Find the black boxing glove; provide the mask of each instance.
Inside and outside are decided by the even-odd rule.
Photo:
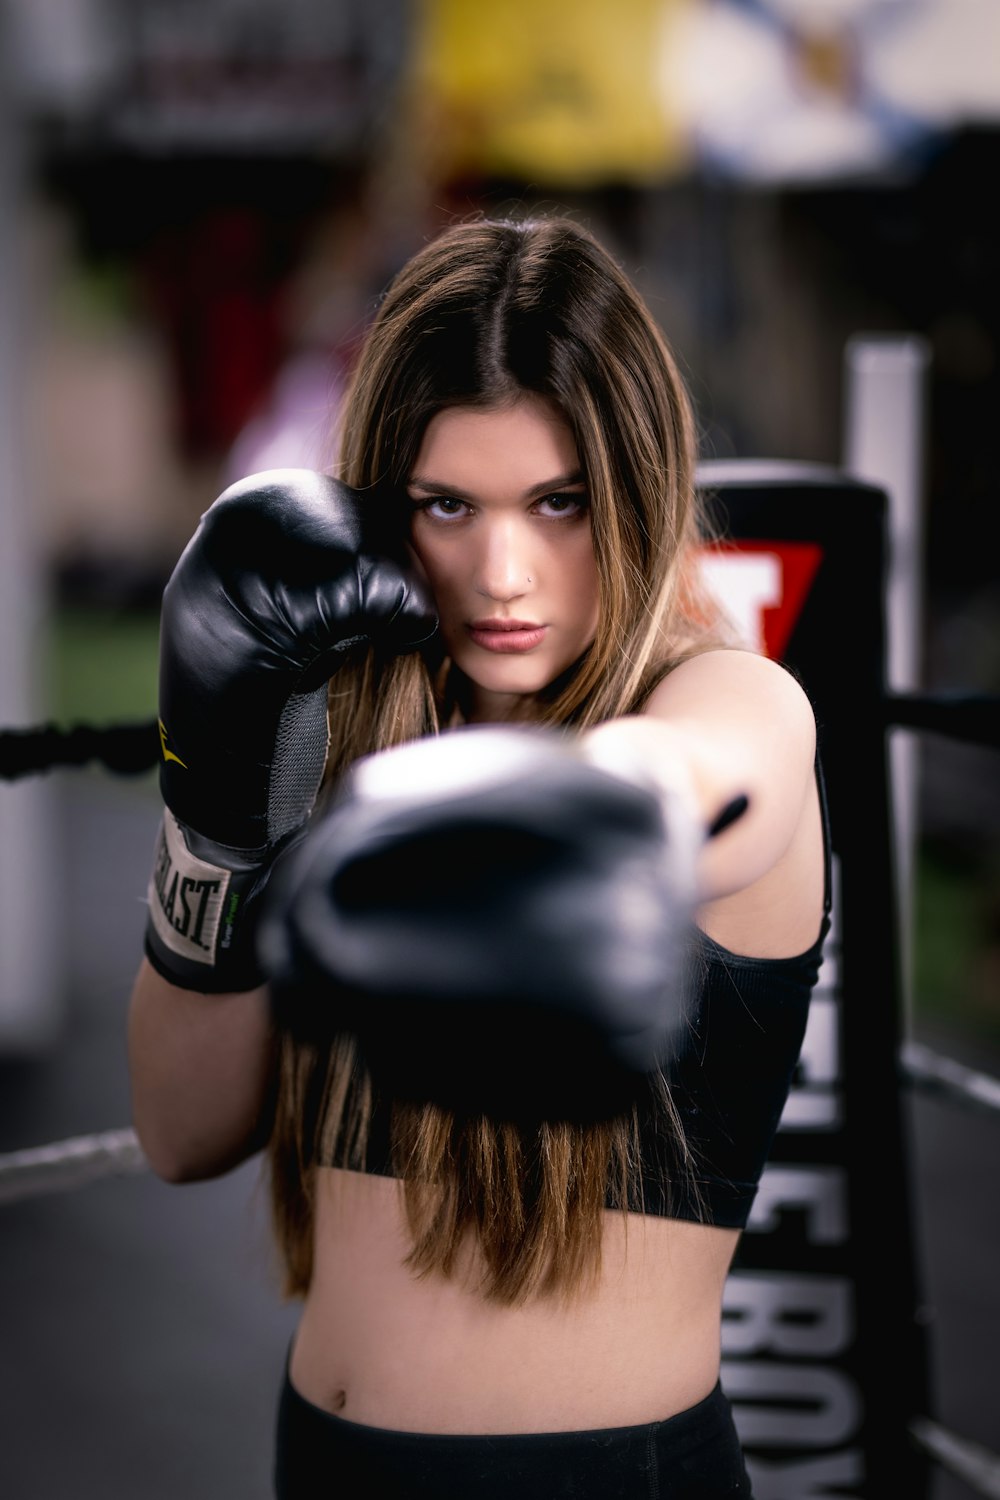
[[[681,802],[587,763],[573,741],[553,731],[471,726],[358,761],[337,803],[321,817],[281,871],[265,905],[259,937],[279,1023],[303,1040],[318,1040],[338,1029],[353,1031],[390,1093],[501,1117],[591,1119],[610,1116],[628,1104],[640,1079],[675,1052],[685,1031],[697,851],[705,834]]]
[[[276,856],[302,835],[322,779],[328,745],[327,684],[348,648],[368,642],[391,654],[410,651],[431,637],[437,625],[432,599],[401,538],[391,536],[383,518],[366,510],[362,497],[333,478],[309,470],[283,469],[256,474],[229,487],[206,511],[171,575],[163,595],[160,635],[159,706],[162,755],[159,784],[166,807],[150,885],[146,951],[153,966],[175,985],[210,992],[248,989],[261,981],[252,935],[256,908]]]

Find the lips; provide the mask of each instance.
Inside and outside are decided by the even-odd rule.
[[[547,627],[531,622],[507,619],[490,618],[473,622],[468,627],[470,637],[475,644],[486,650],[497,653],[517,653],[529,651],[539,645],[544,638]]]

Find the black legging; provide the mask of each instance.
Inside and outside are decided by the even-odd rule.
[[[634,1500],[750,1500],[751,1491],[729,1403],[720,1386],[694,1407],[657,1423],[589,1431],[491,1435],[444,1435],[401,1432],[357,1424],[322,1411],[294,1390],[286,1374],[278,1415],[275,1482],[277,1500],[418,1500]]]

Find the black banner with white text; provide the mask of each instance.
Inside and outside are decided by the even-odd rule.
[[[881,490],[822,467],[730,461],[702,466],[698,479],[723,530],[724,545],[706,558],[717,585],[751,640],[796,672],[816,711],[830,815],[833,859],[833,921],[793,1089],[724,1296],[723,1385],[733,1405],[757,1500],[879,1500],[891,1494],[921,1500],[929,1493],[929,1464],[909,1435],[910,1422],[929,1410],[927,1346],[920,1319],[919,1274],[914,1246],[909,1143],[897,1069],[903,1022],[891,805],[884,707],[886,526],[887,498]]]

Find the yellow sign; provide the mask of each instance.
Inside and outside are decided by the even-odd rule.
[[[424,130],[423,146],[438,180],[471,174],[512,177],[543,186],[586,187],[609,181],[647,183],[667,177],[685,163],[687,153],[679,121],[672,114],[664,80],[671,22],[692,0],[445,0],[420,0],[412,78],[415,110]]]

